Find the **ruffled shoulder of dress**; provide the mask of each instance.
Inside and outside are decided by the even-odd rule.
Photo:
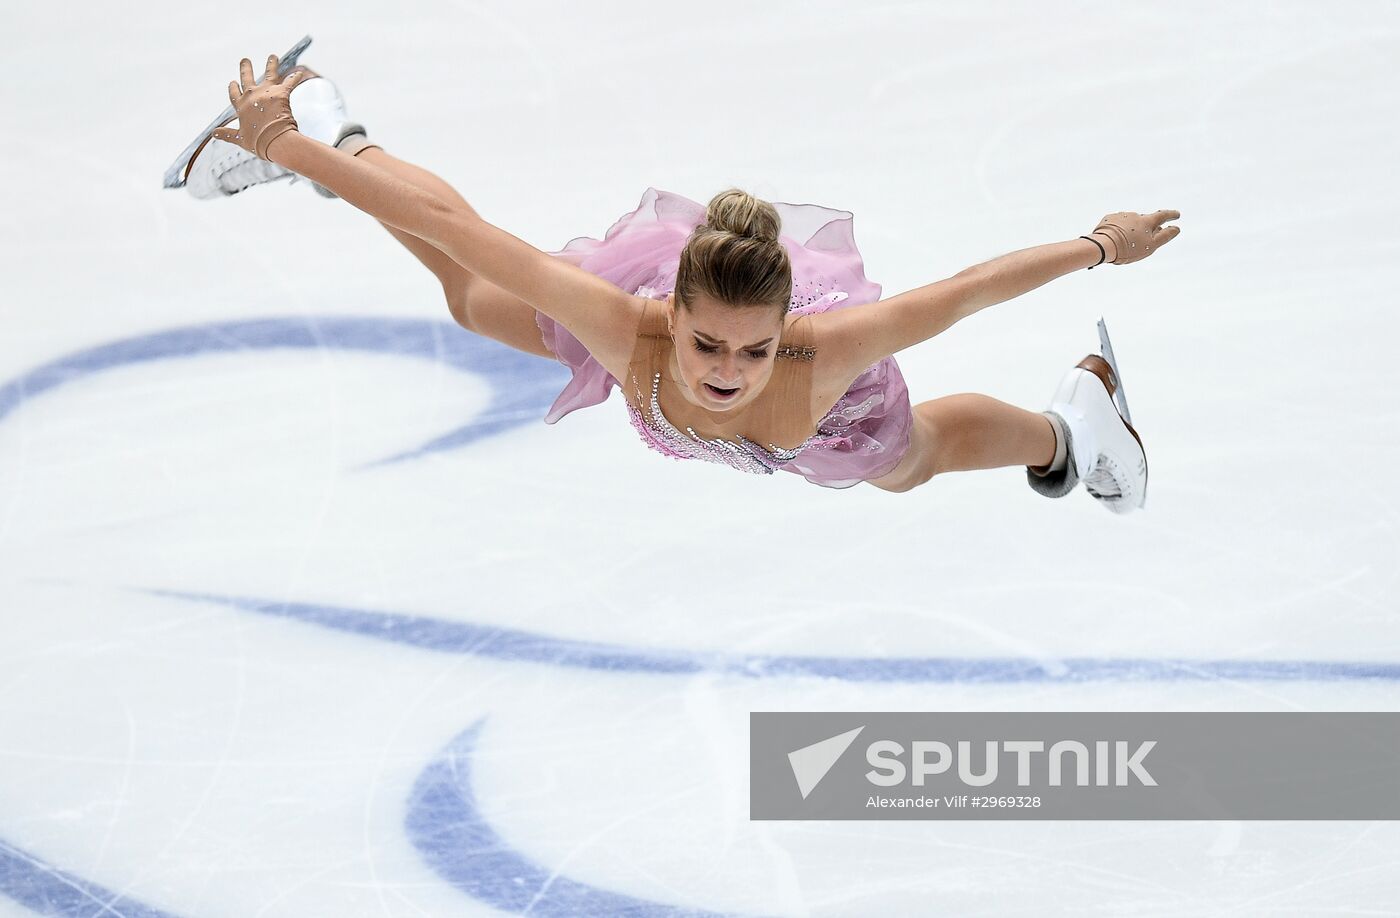
[[[780,235],[805,248],[833,254],[858,252],[853,231],[854,215],[850,212],[815,204],[773,201],[781,220]],[[602,241],[606,242],[638,225],[661,223],[683,226],[688,232],[705,222],[706,206],[677,193],[649,187],[634,210],[617,219],[606,232]],[[576,244],[601,242],[591,237],[579,236],[565,245],[565,250]]]
[[[882,288],[866,279],[863,261],[854,236],[854,217],[851,212],[816,204],[773,201],[781,221],[780,240],[789,253],[793,268],[794,310],[813,305],[817,297],[805,296],[820,283],[824,293],[834,288],[846,293],[846,306],[879,300]],[[643,245],[654,254],[666,253],[678,260],[680,250],[694,229],[705,221],[706,205],[675,193],[648,186],[637,207],[614,222],[602,240],[579,236],[569,242],[560,253],[581,261],[626,244],[629,254],[636,254],[633,245]],[[663,296],[674,288],[674,264],[662,266],[650,287]],[[828,301],[827,308],[837,304]]]

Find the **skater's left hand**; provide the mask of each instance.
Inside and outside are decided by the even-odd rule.
[[[1105,215],[1094,230],[1094,234],[1105,236],[1113,243],[1115,254],[1107,260],[1113,265],[1125,265],[1144,259],[1180,234],[1179,226],[1163,226],[1165,222],[1181,218],[1180,212],[1175,210],[1159,210],[1149,214],[1130,212],[1118,212]]]
[[[290,92],[308,72],[303,69],[294,69],[282,78],[278,77],[279,62],[276,55],[270,54],[262,82],[255,83],[251,61],[245,57],[240,64],[240,82],[231,81],[228,86],[230,99],[238,115],[238,128],[217,128],[212,134],[215,138],[235,144],[265,160],[270,161],[267,151],[273,140],[285,132],[299,129],[290,109]]]

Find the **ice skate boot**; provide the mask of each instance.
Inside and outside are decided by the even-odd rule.
[[[216,139],[211,135],[190,160],[185,180],[185,188],[197,198],[204,199],[233,195],[253,186],[287,178],[294,184],[308,180],[275,163],[261,159],[236,144]],[[300,133],[355,155],[370,146],[364,126],[348,119],[343,99],[334,83],[307,67],[299,66],[309,74],[290,91],[289,102]],[[335,193],[311,181],[314,189],[325,197],[336,198]]]
[[[288,178],[292,184],[309,181],[275,163],[269,162],[235,144],[213,138],[212,129],[196,146],[186,162],[179,182],[196,198],[205,199],[230,196],[253,186]],[[334,83],[304,65],[298,65],[287,70],[305,70],[308,76],[290,91],[289,102],[300,133],[354,155],[372,146],[362,125],[349,120],[343,99]],[[331,198],[339,197],[317,183],[309,182],[319,194]],[[235,120],[231,115],[223,124]]]
[[[163,187],[172,189],[185,187],[195,159],[210,142],[214,129],[228,125],[236,119],[236,111],[231,102],[210,124],[191,141],[165,172],[163,179]],[[311,36],[307,35],[294,44],[279,60],[278,75],[282,78],[293,69],[301,55],[312,42]],[[219,142],[224,147],[236,147],[236,145]],[[208,196],[219,196],[217,192]]]
[[[1099,324],[1103,354],[1090,354],[1064,376],[1045,415],[1058,427],[1057,460],[1050,468],[1028,468],[1027,477],[1032,488],[1049,497],[1063,497],[1082,480],[1087,491],[1105,508],[1120,515],[1144,506],[1149,473],[1144,449],[1131,423],[1117,365],[1102,319]],[[1062,459],[1063,468],[1054,468]]]

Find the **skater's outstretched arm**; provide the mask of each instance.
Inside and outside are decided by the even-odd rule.
[[[362,159],[298,133],[290,112],[289,93],[305,71],[278,78],[276,56],[271,56],[262,82],[254,83],[251,63],[245,58],[241,63],[241,83],[229,83],[229,95],[239,115],[239,128],[219,128],[214,134],[321,185],[380,221],[429,242],[473,274],[499,286],[565,326],[600,360],[612,349],[625,348],[629,355],[638,312],[632,298],[614,285],[570,263],[551,256],[486,221],[471,210],[455,205]]]
[[[1098,264],[1101,259],[1122,265],[1139,260],[1177,235],[1178,227],[1162,227],[1163,221],[1180,218],[1177,211],[1160,210],[1152,214],[1117,213],[1106,216],[1093,236],[1100,244],[1081,238],[1019,250],[964,270],[951,277],[878,302],[814,317],[813,327],[830,362],[840,367],[839,375],[853,379],[866,368],[885,357],[942,333],[955,323],[987,307],[1013,299],[1063,275]]]
[[[275,140],[268,150],[273,161],[331,190],[346,201],[379,220],[429,242],[468,271],[504,289],[564,325],[591,349],[590,338],[629,339],[635,334],[635,321],[618,323],[628,311],[619,304],[631,301],[618,287],[574,265],[551,256],[466,209],[446,201],[363,160],[293,131]]]

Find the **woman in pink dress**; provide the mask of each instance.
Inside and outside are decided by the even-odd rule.
[[[487,222],[444,180],[388,154],[348,117],[334,84],[303,66],[286,69],[272,56],[259,83],[247,58],[228,90],[239,124],[213,129],[182,165],[185,185],[199,197],[225,196],[283,176],[312,182],[322,195],[342,198],[372,216],[439,278],[452,315],[464,328],[569,366],[574,375],[544,420],[550,424],[577,408],[599,403],[621,384],[633,426],[647,445],[669,457],[719,462],[747,472],[790,471],[822,486],[842,488],[861,482],[902,493],[945,472],[1025,465],[1030,486],[1052,498],[1069,493],[1080,480],[1104,507],[1118,514],[1143,506],[1147,481],[1146,455],[1130,420],[1111,349],[1087,357],[1065,376],[1047,411],[1029,411],[974,393],[912,403],[893,354],[940,333],[960,319],[1077,269],[1139,261],[1177,235],[1178,211],[1109,214],[1088,236],[1011,253],[932,284],[881,300],[881,286],[866,279],[848,213],[814,205],[763,202],[737,189],[722,191],[706,206],[672,193],[648,188],[637,208],[619,219],[601,239],[579,237],[557,252],[543,252]]]

